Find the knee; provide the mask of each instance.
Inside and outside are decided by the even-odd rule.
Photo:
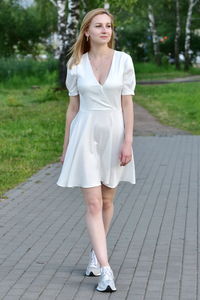
[[[92,199],[88,201],[87,206],[87,212],[92,215],[96,215],[100,213],[102,211],[102,207],[101,202],[97,197],[96,199]]]
[[[103,210],[108,210],[112,208],[113,208],[113,201],[110,199],[103,199]]]

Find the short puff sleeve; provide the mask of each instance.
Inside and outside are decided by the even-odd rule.
[[[136,84],[135,73],[132,59],[130,55],[126,54],[126,59],[124,63],[123,83],[122,90],[122,95],[135,95],[135,92],[134,92]]]
[[[73,65],[71,69],[68,66],[67,68],[66,85],[67,88],[69,93],[68,92],[69,96],[75,96],[79,94],[77,86],[77,66],[75,65]]]

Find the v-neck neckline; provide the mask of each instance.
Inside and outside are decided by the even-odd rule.
[[[110,76],[114,61],[115,57],[115,55],[116,51],[114,50],[112,58],[112,60],[109,71],[108,72],[107,76],[103,84],[100,83],[97,79],[94,73],[89,57],[88,52],[87,53],[87,58],[90,69],[93,76],[95,80],[98,84],[99,85],[102,87],[105,85],[108,80]]]

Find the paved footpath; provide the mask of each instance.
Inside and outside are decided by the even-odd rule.
[[[158,80],[159,79],[145,80],[139,80],[138,79],[137,84],[145,85],[162,84],[179,83],[196,82],[200,82],[200,75],[194,75],[192,76],[188,76],[177,78],[166,79],[162,79]]]
[[[200,239],[199,224],[200,220],[199,205],[200,136],[179,135],[177,136],[150,136],[134,138],[134,148],[137,177],[137,184],[120,183],[115,201],[115,213],[108,239],[108,243],[110,263],[114,271],[118,292],[111,294],[104,294],[94,291],[98,279],[84,277],[90,247],[84,219],[84,207],[79,188],[69,189],[57,187],[56,182],[60,169],[60,164],[55,164],[48,166],[31,177],[28,181],[7,193],[8,198],[0,201],[0,299],[5,300],[29,299],[50,300],[102,300],[106,299],[123,300],[200,300],[199,262],[200,256],[199,243]]]

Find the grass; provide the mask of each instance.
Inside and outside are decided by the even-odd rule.
[[[14,57],[10,57],[12,58],[0,58],[0,82],[7,82],[8,85],[11,80],[11,82],[16,84],[19,79],[27,80],[27,78],[31,79],[32,80],[33,78],[41,80],[41,79],[48,78],[48,75],[51,74],[57,70],[57,68],[58,62],[54,59],[50,58],[46,61],[37,61],[31,58],[17,59]],[[18,78],[17,82],[16,78]]]
[[[66,91],[54,91],[49,84],[43,83],[39,88],[33,89],[29,85],[25,87],[16,89],[7,87],[1,88],[0,96],[1,110],[0,120],[1,124],[0,139],[1,146],[0,151],[1,160],[0,167],[0,197],[6,190],[11,188],[22,182],[38,170],[49,163],[56,162],[61,154],[63,141],[64,127],[67,98]]]
[[[152,63],[148,62],[149,63],[136,63],[134,64],[136,73],[137,80],[146,80],[165,79],[170,79],[178,77],[184,77],[194,75],[200,75],[200,68],[192,68],[187,72],[186,72],[182,70],[177,71],[174,65],[163,65],[159,67],[156,65]]]
[[[159,85],[138,85],[137,87],[135,101],[144,107],[162,123],[177,128],[188,131],[193,134],[200,135],[200,83],[198,82],[193,83],[178,83]]]

